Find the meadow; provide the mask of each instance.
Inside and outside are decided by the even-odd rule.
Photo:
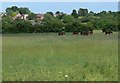
[[[93,35],[87,36],[83,36],[79,35],[77,36],[73,36],[72,33],[68,33],[67,32],[65,36],[60,36],[59,37],[57,33],[48,33],[28,34],[4,34],[2,37],[2,79],[6,81],[29,81],[39,81],[37,80],[44,81],[63,81],[67,80],[72,81],[114,81],[118,80],[118,33],[114,31],[112,35],[105,35],[99,31],[94,31]]]

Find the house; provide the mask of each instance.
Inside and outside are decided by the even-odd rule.
[[[44,18],[44,14],[37,14],[36,17],[37,20],[43,20]]]
[[[21,14],[19,13],[14,17],[12,18],[14,19],[23,19]]]
[[[19,12],[13,19],[22,19],[27,20],[28,14],[22,14],[22,16]]]

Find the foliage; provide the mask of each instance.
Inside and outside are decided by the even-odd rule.
[[[76,10],[74,9],[72,13],[71,14],[74,18],[78,18],[78,15]]]
[[[70,15],[65,15],[63,18],[63,22],[65,23],[69,23],[75,21],[74,17]]]
[[[20,7],[22,8],[19,8],[19,13],[22,14],[29,14],[30,12],[30,10],[29,9],[25,7],[24,8]]]
[[[47,14],[49,14],[53,16],[54,15],[53,12],[47,12]]]
[[[2,33],[12,33],[14,29],[13,28],[13,21],[9,16],[5,16],[2,20]]]
[[[88,9],[86,9],[80,8],[78,11],[78,15],[81,16],[86,16],[88,13]]]
[[[46,24],[44,24],[45,32],[57,32],[61,30],[63,26],[63,24],[59,19],[54,17],[50,14],[45,14],[44,20],[42,21]]]
[[[35,14],[32,12],[31,12],[28,17],[29,20],[35,20],[36,18],[36,14]]]
[[[5,15],[1,18],[3,19],[2,24],[2,32],[5,33],[30,33],[28,32],[33,33],[50,32],[57,32],[62,31],[71,32],[76,31],[91,30],[95,30],[93,29],[100,30],[108,30],[108,29],[112,31],[116,31],[120,30],[119,25],[118,27],[119,16],[119,12],[106,11],[102,11],[97,13],[95,13],[92,11],[88,12],[88,9],[79,8],[78,13],[77,12],[75,9],[72,11],[71,15],[66,15],[65,13],[58,11],[57,10],[54,17],[54,15],[51,11],[44,14],[44,18],[41,22],[41,20],[38,21],[36,18],[36,14],[32,12],[27,8],[23,7],[19,8],[16,6],[11,6],[13,7],[8,7],[6,10],[6,14],[8,15]],[[24,21],[20,20],[15,20],[11,19],[14,18],[18,13],[23,14],[28,14],[28,20]],[[34,21],[34,23],[30,22],[33,21]],[[62,28],[65,27],[65,29]],[[29,27],[31,28],[28,28]],[[22,29],[19,29],[20,28]]]

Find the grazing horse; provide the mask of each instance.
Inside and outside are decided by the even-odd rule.
[[[81,32],[81,35],[84,35],[88,36],[89,34],[89,32],[88,31],[85,31]]]
[[[73,32],[73,35],[78,35],[79,32]]]
[[[65,35],[65,32],[59,32],[58,35],[60,36],[61,35]]]
[[[93,31],[89,31],[90,36],[92,33],[93,35]]]
[[[113,33],[112,31],[107,31],[106,30],[105,35],[109,34],[109,35]]]

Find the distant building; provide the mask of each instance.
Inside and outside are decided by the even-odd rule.
[[[36,17],[37,20],[43,20],[44,18],[44,14],[37,14]]]
[[[27,19],[29,15],[28,14],[24,14],[22,15],[24,20],[28,20]]]
[[[22,14],[22,16],[19,12],[15,17],[12,18],[15,19],[22,19],[27,20],[28,14]]]

